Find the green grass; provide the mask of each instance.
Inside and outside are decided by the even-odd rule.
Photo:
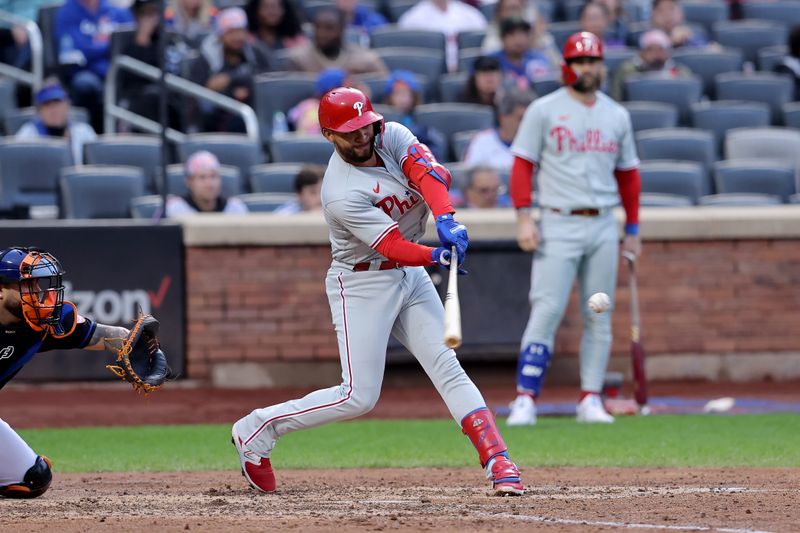
[[[658,467],[696,466],[701,467],[754,466],[759,467],[800,467],[800,416],[792,414],[764,415],[714,416],[691,415],[638,417],[620,417],[613,426],[579,425],[571,418],[543,418],[534,428],[501,428],[514,460],[528,468],[539,466]],[[228,425],[188,425],[184,426],[158,426],[24,430],[18,431],[36,451],[52,458],[60,472],[217,470],[238,469],[238,460],[231,444]],[[334,424],[285,436],[274,450],[273,460],[280,469],[311,468],[413,467],[434,466],[474,466],[477,459],[471,446],[451,420],[366,420]]]

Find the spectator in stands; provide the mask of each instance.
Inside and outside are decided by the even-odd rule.
[[[216,156],[207,151],[199,151],[192,154],[186,162],[186,183],[189,193],[182,197],[172,195],[167,199],[166,208],[166,216],[169,218],[200,213],[212,213],[243,214],[248,212],[246,205],[237,197],[225,198],[221,192],[220,164]]]
[[[127,55],[153,66],[159,67],[159,0],[135,0],[131,8],[136,21],[136,32],[133,40],[122,51],[123,55]],[[159,120],[159,102],[161,90],[159,84],[138,75],[122,72],[120,76],[119,92],[121,99],[128,102],[129,109],[135,113],[157,121]],[[168,98],[168,114],[170,127],[181,129],[180,109],[176,101]],[[176,66],[165,65],[168,71],[173,71]],[[168,43],[167,48],[174,49],[172,43]]]
[[[396,70],[391,73],[384,89],[382,102],[392,107],[400,116],[398,122],[406,126],[420,141],[428,146],[439,161],[446,161],[447,153],[447,139],[439,130],[424,125],[417,122],[414,116],[414,109],[423,102],[422,88],[413,72],[402,70]]]
[[[459,32],[484,29],[488,26],[486,19],[478,9],[458,0],[422,0],[402,15],[398,21],[398,25],[402,28],[417,30],[423,29],[440,31],[446,36],[446,58],[448,70],[452,72],[458,69],[458,53],[457,36]]]
[[[360,45],[369,46],[369,35],[378,28],[387,24],[385,17],[371,8],[361,3],[357,0],[336,0],[336,5],[345,15],[347,22],[347,29],[354,31],[360,36]]]
[[[506,172],[510,172],[514,157],[511,152],[510,148],[526,109],[535,98],[532,92],[513,89],[502,94],[498,99],[496,107],[497,127],[481,131],[474,136],[468,146],[464,156],[464,162],[468,167],[479,166],[488,166]]]
[[[605,48],[617,48],[624,47],[625,43],[612,37],[608,32],[611,22],[611,14],[607,6],[599,1],[591,1],[582,6],[580,17],[580,30],[590,32],[600,37]]]
[[[502,88],[503,75],[498,58],[487,56],[480,56],[474,62],[467,82],[462,100],[467,103],[475,103],[485,105],[494,105],[496,97]]]
[[[42,88],[35,94],[36,115],[34,119],[24,124],[16,134],[16,139],[28,139],[42,137],[54,137],[66,139],[69,143],[74,164],[83,164],[83,148],[85,144],[94,141],[97,135],[90,125],[84,123],[70,121],[69,116],[71,106],[66,93],[56,79],[44,81]]]
[[[200,57],[192,65],[191,79],[213,91],[224,94],[248,105],[252,105],[253,81],[254,76],[269,69],[269,60],[265,52],[247,42],[247,16],[241,8],[233,7],[223,10],[219,15],[217,33],[203,40]],[[212,131],[245,132],[244,125],[239,116],[218,108],[202,109],[205,119],[205,128]]]
[[[546,56],[534,51],[530,47],[532,26],[522,18],[512,18],[501,21],[501,31],[502,49],[492,54],[499,62],[502,70],[505,84],[522,90],[529,89],[534,81],[551,73],[551,66]]]
[[[800,25],[795,25],[790,31],[787,42],[787,47],[788,53],[774,69],[777,73],[790,75],[794,81],[794,101],[800,101]]]
[[[344,37],[346,22],[344,12],[334,7],[325,7],[318,10],[313,20],[314,32],[313,43],[308,43],[292,48],[289,52],[289,60],[295,70],[317,73],[327,68],[340,68],[351,74],[388,74],[388,70],[381,59],[374,51],[352,43],[345,42]]]
[[[320,72],[316,82],[315,93],[313,97],[305,99],[289,110],[287,116],[288,120],[294,131],[310,134],[321,134],[321,129],[319,125],[318,114],[319,103],[322,96],[329,91],[335,88],[343,86],[349,86],[352,81],[344,70],[335,68],[330,68]]]
[[[467,181],[462,191],[464,202],[461,207],[485,209],[488,208],[509,207],[511,204],[507,195],[501,194],[502,182],[497,170],[489,166],[477,166],[470,169],[467,173]]]
[[[630,30],[625,19],[625,13],[623,9],[622,0],[596,0],[605,6],[608,11],[610,17],[609,22],[604,35],[608,42],[618,43],[619,46],[626,46]]]
[[[682,6],[678,0],[653,0],[651,15],[651,28],[663,30],[670,38],[673,48],[678,48],[683,46],[692,47],[698,47],[707,45],[708,41],[705,36],[695,31],[685,23],[684,14]]]
[[[640,37],[639,55],[621,64],[617,69],[612,78],[610,94],[615,100],[620,101],[624,98],[624,84],[627,79],[646,73],[659,73],[666,77],[674,77],[691,76],[691,71],[685,66],[675,63],[672,59],[672,44],[667,34],[660,30],[654,29],[646,32]]]
[[[165,11],[165,17],[166,25],[183,37],[190,46],[195,47],[208,34],[213,33],[216,29],[218,11],[211,0],[170,0],[169,5]]]
[[[257,44],[269,51],[286,49],[305,44],[308,40],[304,34],[301,25],[301,18],[294,3],[290,0],[249,0],[245,8],[248,17],[250,34]]]
[[[294,181],[294,187],[297,199],[281,206],[274,211],[277,214],[293,214],[312,211],[320,211],[322,208],[320,193],[322,182],[325,171],[325,167],[321,165],[304,165],[296,175]]]
[[[561,60],[561,52],[558,48],[552,35],[547,30],[545,18],[539,13],[534,3],[530,0],[499,0],[496,4],[495,13],[482,44],[483,53],[492,53],[502,48],[502,42],[500,36],[500,24],[502,20],[515,17],[524,19],[532,25],[531,41],[531,49],[545,56],[553,69],[559,67]]]
[[[110,36],[120,24],[132,23],[133,19],[129,10],[112,6],[107,0],[67,0],[56,13],[54,29],[54,38],[58,46],[58,60],[62,68],[62,76],[68,85],[74,103],[89,110],[92,124],[97,131],[102,130],[102,105],[105,80],[110,63]]]

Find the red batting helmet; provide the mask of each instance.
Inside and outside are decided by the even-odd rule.
[[[379,122],[378,128],[383,129],[383,116],[375,112],[369,99],[359,90],[354,88],[340,87],[327,92],[321,99],[318,113],[320,128],[342,133],[351,132],[368,125]]]
[[[574,71],[568,64],[569,60],[584,57],[603,59],[603,47],[601,39],[593,33],[584,31],[572,34],[567,40],[564,45],[563,51],[562,76],[565,84],[571,86],[577,81],[578,77]]]

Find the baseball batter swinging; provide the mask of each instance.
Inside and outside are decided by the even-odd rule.
[[[321,198],[329,229],[333,260],[326,278],[326,288],[339,347],[342,370],[342,385],[316,391],[302,398],[253,411],[232,425],[232,438],[240,457],[243,475],[254,488],[266,492],[275,491],[276,483],[269,457],[278,439],[286,433],[359,416],[371,410],[379,398],[389,335],[394,335],[419,361],[456,420],[477,450],[479,459],[496,495],[522,495],[524,485],[482,396],[461,367],[454,352],[443,343],[444,308],[423,266],[462,263],[469,243],[466,228],[454,220],[448,192],[452,176],[404,126],[394,122],[385,123],[361,91],[341,87],[324,94],[319,107],[319,120],[324,136],[336,146],[323,180]],[[433,212],[442,246],[433,248],[416,243],[424,234],[429,211]],[[449,256],[452,245],[457,248],[457,257]]]
[[[611,296],[611,310],[617,276],[619,234],[611,209],[621,201],[626,215],[624,249],[638,255],[641,247],[638,232],[639,195],[641,184],[630,116],[627,110],[599,91],[604,75],[602,41],[593,33],[581,32],[570,36],[564,45],[562,71],[564,87],[532,103],[527,110],[511,148],[515,158],[512,168],[510,188],[517,215],[517,237],[519,246],[526,251],[534,251],[530,298],[532,311],[522,339],[517,374],[517,398],[512,402],[508,425],[530,425],[536,422],[535,399],[539,394],[551,358],[555,334],[566,308],[574,278],[578,276],[582,303],[594,293],[604,292]],[[611,312],[591,313],[584,304],[580,364],[581,397],[577,407],[578,422],[610,423],[615,420],[603,408],[600,396],[611,347]],[[529,212],[532,201],[532,175],[536,168],[541,212],[540,229],[533,223]]]

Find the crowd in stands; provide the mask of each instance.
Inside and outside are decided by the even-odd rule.
[[[118,84],[118,104],[150,120],[159,121],[160,85],[124,70],[115,81],[106,78],[116,53],[159,67],[162,44],[166,53],[163,62],[168,71],[253,108],[259,115],[261,141],[257,164],[310,163],[277,158],[272,142],[281,136],[322,139],[316,114],[320,96],[334,87],[344,85],[360,87],[387,118],[405,124],[442,161],[451,164],[457,182],[451,193],[457,206],[507,207],[506,183],[512,158],[509,148],[527,104],[560,87],[560,46],[567,35],[577,30],[591,31],[603,39],[608,70],[604,91],[627,106],[638,80],[657,79],[666,88],[670,80],[701,80],[697,97],[683,96],[683,89],[646,91],[647,99],[660,103],[661,108],[629,104],[635,131],[655,127],[698,127],[693,117],[700,107],[714,107],[724,93],[718,80],[727,71],[765,81],[764,89],[738,93],[734,99],[769,108],[767,123],[733,121],[728,127],[745,126],[795,127],[800,113],[792,107],[800,98],[800,24],[800,13],[763,22],[761,35],[745,26],[749,3],[702,0],[707,4],[725,5],[716,19],[692,9],[700,0],[500,0],[490,3],[477,0],[421,0],[413,4],[391,0],[166,0],[165,32],[160,32],[157,0],[67,0],[54,9],[51,2],[0,0],[0,10],[37,21],[44,32],[44,46],[54,51],[42,89],[26,98],[24,86],[17,89],[17,104],[35,109],[10,130],[12,110],[3,112],[5,136],[22,140],[51,137],[64,139],[74,165],[85,164],[84,146],[98,141],[97,135],[143,133],[142,129],[123,123],[116,132],[104,132],[104,94],[107,83]],[[247,212],[245,203],[221,196],[218,154],[202,150],[181,161],[176,148],[174,162],[185,165],[187,194],[172,196],[165,214],[193,211]],[[243,134],[248,128],[240,116],[209,102],[170,92],[167,104],[168,126],[191,135],[216,132]],[[302,167],[295,186],[278,192],[297,196],[271,202],[268,209],[286,213],[312,210],[318,202],[318,167]],[[24,28],[8,24],[0,33],[0,62],[30,69],[32,51]],[[467,118],[455,124],[424,120],[437,106]],[[288,93],[260,94],[262,80],[286,79]],[[239,174],[239,193],[258,193],[245,165]],[[715,160],[724,159],[724,133],[714,132]],[[738,24],[749,37],[731,40],[723,30]],[[714,192],[714,162],[703,162],[706,178]],[[723,68],[714,58],[734,57],[732,68]],[[478,112],[490,109],[494,124],[482,122]],[[788,95],[782,96],[783,80],[790,80]],[[796,151],[785,156],[796,166]],[[659,108],[659,121],[650,122]]]

